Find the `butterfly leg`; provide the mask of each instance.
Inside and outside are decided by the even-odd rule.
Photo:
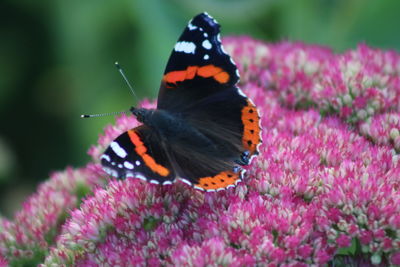
[[[234,166],[233,169],[234,174],[235,173],[239,173],[242,169],[240,166]]]
[[[250,162],[250,153],[249,151],[245,151],[241,154],[240,159],[236,160],[235,159],[235,163],[236,163],[242,166],[248,165]]]

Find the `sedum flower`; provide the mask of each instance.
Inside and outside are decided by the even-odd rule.
[[[88,151],[94,162],[83,168],[56,173],[28,199],[13,220],[0,219],[0,262],[16,264],[30,260],[43,266],[235,266],[323,266],[327,264],[358,265],[400,265],[400,169],[397,152],[400,144],[399,125],[400,60],[398,53],[370,48],[363,44],[342,54],[335,54],[328,48],[298,43],[267,44],[247,37],[231,37],[224,40],[225,48],[232,54],[241,74],[241,88],[257,105],[262,115],[263,141],[259,155],[247,169],[247,177],[234,188],[218,192],[202,193],[181,182],[166,186],[155,185],[136,179],[118,180],[108,179],[97,163],[102,151],[120,133],[138,125],[135,118],[125,115],[118,117],[115,125],[106,128],[98,143]],[[142,105],[154,108],[154,102],[144,101]]]
[[[0,267],[4,267],[8,266],[8,262],[7,261],[4,257],[0,255]]]
[[[89,164],[87,167],[75,170],[70,168],[63,172],[57,172],[52,174],[50,179],[39,186],[38,191],[27,199],[24,203],[21,210],[15,214],[14,221],[9,221],[4,219],[0,219],[0,253],[8,260],[11,265],[19,265],[28,262],[37,263],[41,262],[49,249],[57,237],[59,229],[64,222],[66,218],[70,216],[69,212],[78,206],[82,198],[91,192],[94,188],[104,184],[105,181],[101,175],[103,172],[99,166],[94,164]]]

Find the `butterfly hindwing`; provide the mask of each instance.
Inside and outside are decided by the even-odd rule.
[[[200,153],[200,149],[193,149],[182,144],[178,143],[171,147],[172,153],[180,166],[177,170],[181,179],[193,185],[197,188],[211,191],[218,188],[224,188],[237,183],[241,178],[241,172],[232,172],[241,165],[245,165],[249,164],[252,158],[258,154],[258,147],[261,142],[258,110],[248,98],[240,94],[238,88],[233,87],[232,89],[222,91],[209,97],[198,103],[185,112],[187,121],[192,125],[194,125],[199,132],[211,140],[216,147],[215,153]]]

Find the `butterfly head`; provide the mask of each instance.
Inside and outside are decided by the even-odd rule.
[[[151,112],[150,110],[142,108],[131,107],[130,110],[131,113],[136,117],[138,121],[144,123],[145,125],[148,120],[149,116]]]

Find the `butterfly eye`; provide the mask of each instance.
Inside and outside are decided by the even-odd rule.
[[[135,117],[136,117],[138,121],[143,122],[144,122],[145,116],[145,110],[140,108],[138,109],[134,107],[133,106],[130,110]]]

